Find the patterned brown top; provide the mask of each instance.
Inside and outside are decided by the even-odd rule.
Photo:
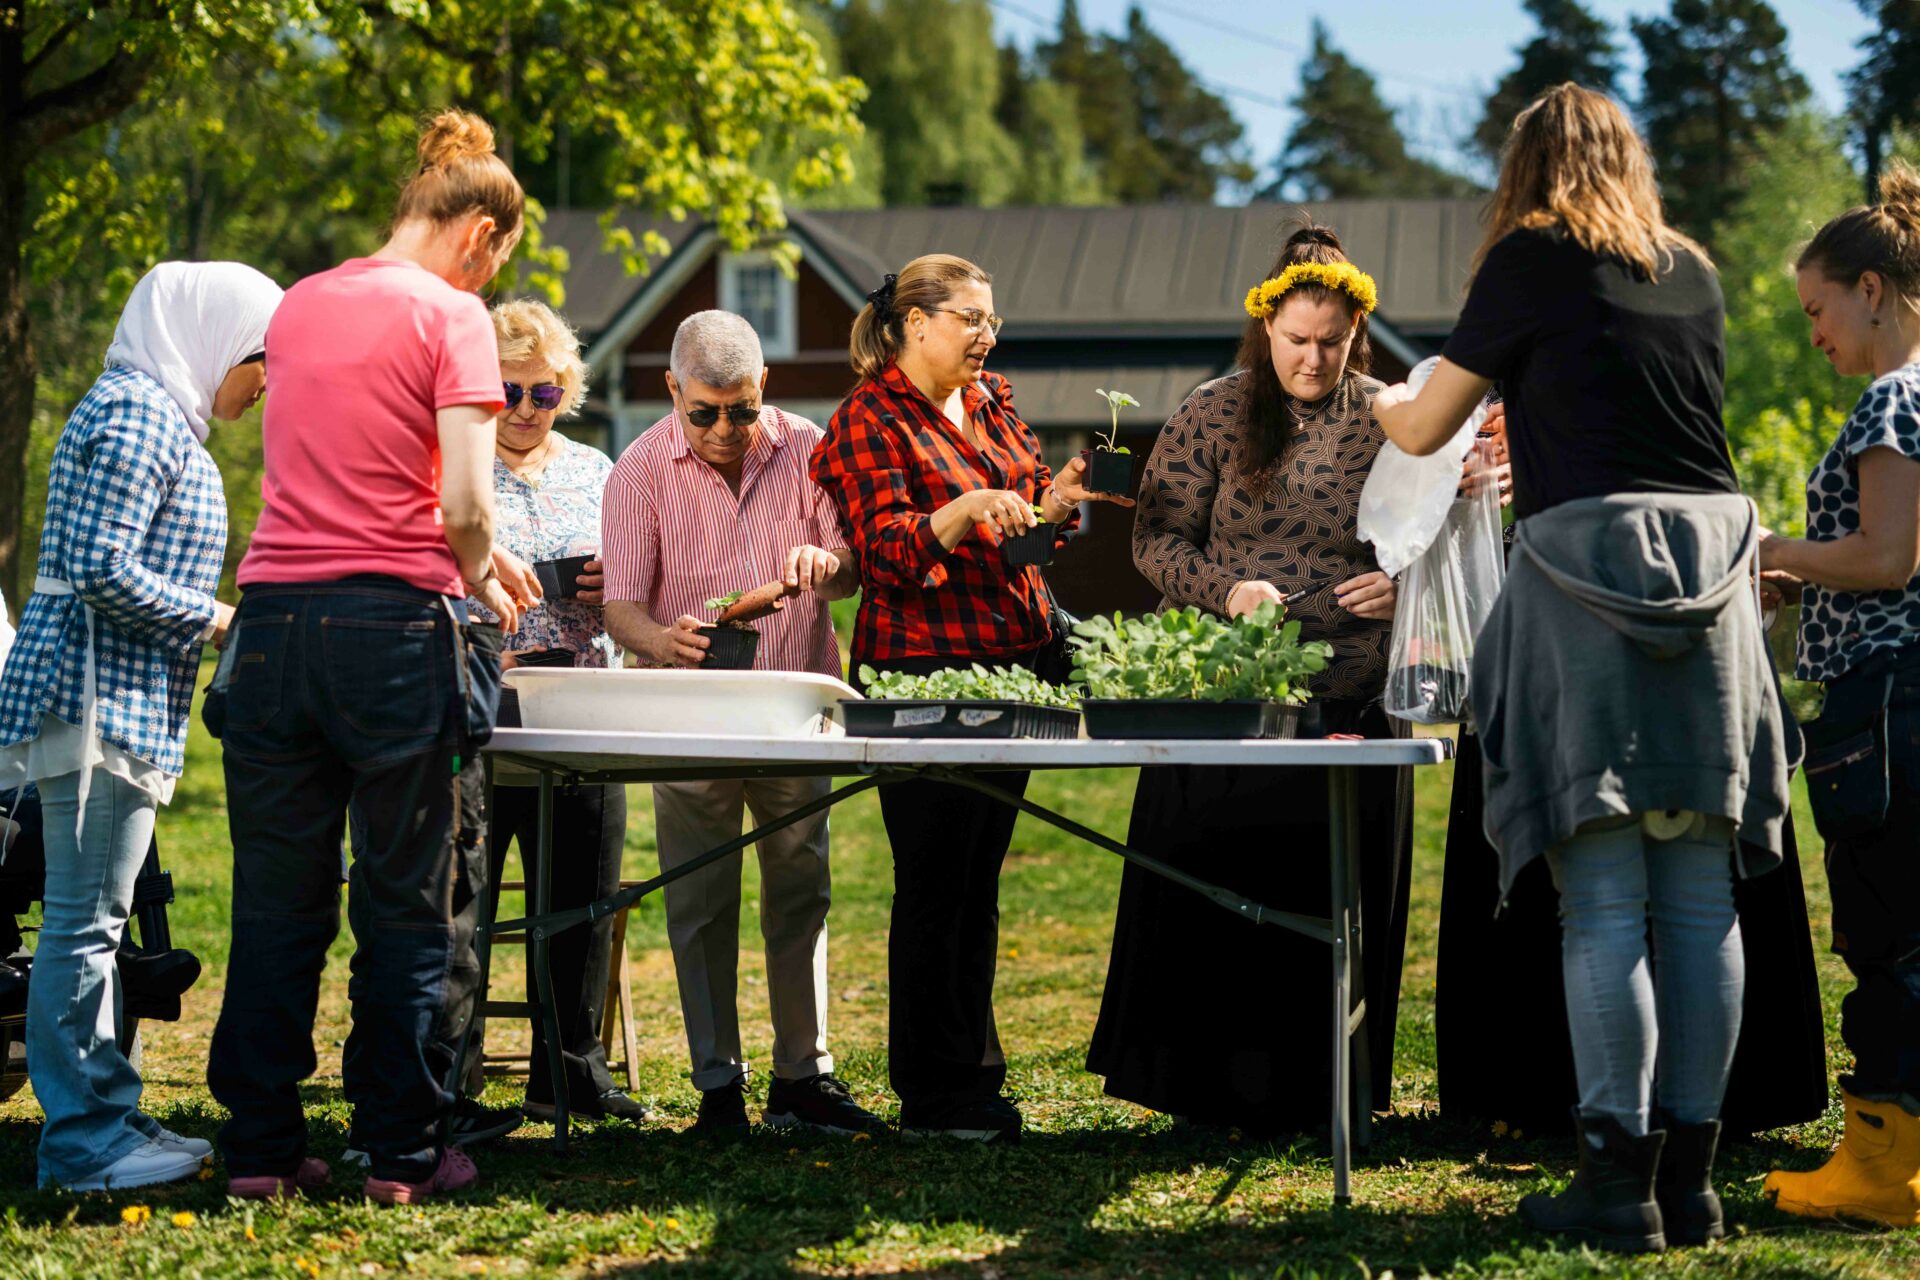
[[[1132,540],[1136,567],[1163,592],[1163,607],[1193,605],[1224,616],[1228,594],[1241,580],[1266,580],[1284,592],[1297,592],[1329,579],[1337,583],[1378,568],[1371,547],[1356,535],[1359,494],[1384,437],[1371,412],[1372,398],[1385,384],[1363,376],[1348,377],[1320,403],[1289,402],[1299,421],[1294,436],[1258,497],[1238,466],[1245,371],[1202,384],[1162,428],[1140,485]],[[1302,638],[1330,641],[1335,658],[1311,684],[1316,696],[1371,701],[1383,689],[1390,622],[1355,618],[1338,606],[1330,588],[1301,601],[1291,615],[1303,621]]]

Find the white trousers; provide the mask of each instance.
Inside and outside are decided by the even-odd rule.
[[[830,902],[828,813],[823,811],[768,836],[757,845],[761,874],[760,918],[773,1030],[773,1075],[799,1080],[834,1069],[827,1047],[827,914]],[[665,908],[696,1089],[715,1089],[745,1076],[750,1068],[742,1053],[737,1009],[741,858],[738,852],[665,886]],[[743,834],[743,812],[750,812],[757,827],[828,793],[830,778],[769,778],[666,783],[653,786],[659,859],[665,872]]]

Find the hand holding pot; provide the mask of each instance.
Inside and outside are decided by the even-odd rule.
[[[1070,509],[1085,501],[1102,501],[1125,507],[1135,506],[1135,499],[1119,494],[1094,492],[1086,487],[1088,464],[1086,457],[1076,456],[1054,473],[1051,489],[1056,498]]]
[[[604,604],[604,564],[598,557],[588,561],[575,580],[578,588],[574,598],[580,603],[598,606]]]
[[[699,667],[704,660],[711,641],[698,632],[706,624],[691,615],[682,615],[670,626],[661,629],[654,639],[649,656],[662,665],[677,667]]]
[[[1776,610],[1784,604],[1799,604],[1805,584],[1804,581],[1784,570],[1763,570],[1761,574],[1760,591],[1762,605],[1765,610]]]
[[[1002,533],[1018,533],[1034,526],[1038,521],[1030,501],[1023,496],[1009,490],[988,489],[974,491],[954,501],[969,504],[968,514],[974,524],[989,523]]]

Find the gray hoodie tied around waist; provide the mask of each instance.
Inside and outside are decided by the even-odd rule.
[[[1785,704],[1768,649],[1752,580],[1759,529],[1750,501],[1732,494],[1618,494],[1572,501],[1529,517],[1518,525],[1508,580],[1477,643],[1471,674],[1473,713],[1486,767],[1485,831],[1500,857],[1503,899],[1520,869],[1592,820],[1679,808],[1730,818],[1740,827],[1742,876],[1759,873],[1780,862],[1781,824],[1789,806],[1789,771],[1800,755],[1800,734]]]

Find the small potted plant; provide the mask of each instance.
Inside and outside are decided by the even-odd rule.
[[[1005,535],[1002,542],[1007,563],[1014,566],[1045,565],[1052,561],[1055,549],[1055,525],[1046,521],[1041,506],[1035,503],[1032,508],[1038,523],[1021,533]]]
[[[1096,389],[1096,393],[1107,402],[1111,416],[1111,428],[1104,436],[1096,435],[1097,444],[1090,452],[1087,473],[1087,488],[1094,493],[1125,496],[1130,491],[1133,461],[1129,449],[1117,444],[1118,414],[1122,407],[1139,407],[1139,402],[1126,392]]]
[[[1050,684],[1025,667],[984,667],[978,663],[921,675],[892,672],[882,674],[865,664],[858,673],[867,697],[841,700],[842,720],[850,736],[880,736],[1069,739],[1079,735],[1079,689]]]
[[[1229,622],[1189,606],[1129,621],[1120,615],[1090,618],[1075,625],[1070,642],[1075,651],[1074,679],[1087,687],[1083,707],[1089,736],[1103,738],[1270,738],[1294,736],[1307,695],[1305,677],[1326,667],[1332,649],[1324,642],[1299,642],[1300,622],[1284,622],[1283,605],[1271,603]]]
[[[705,609],[719,611],[712,624],[699,628],[699,634],[708,637],[710,646],[700,666],[710,669],[751,669],[760,636],[748,623],[770,615],[784,607],[786,598],[794,593],[782,582],[772,582],[748,591],[739,591],[705,601]]]

